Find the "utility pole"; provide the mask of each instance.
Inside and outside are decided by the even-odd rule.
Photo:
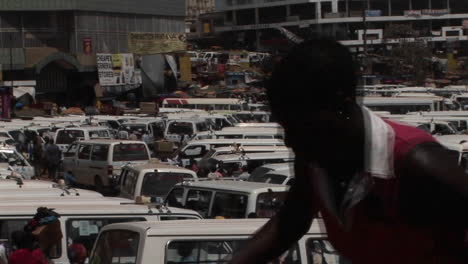
[[[10,45],[9,49],[10,57],[10,67],[11,85],[12,90],[14,88],[14,84],[13,67],[13,32],[10,32],[9,37]]]
[[[363,64],[366,68],[367,71],[367,68],[367,23],[367,0],[362,0],[362,8],[363,34],[363,55],[364,55],[362,60]],[[363,85],[366,85],[366,81],[364,77],[364,73],[363,71],[362,82],[363,80]]]

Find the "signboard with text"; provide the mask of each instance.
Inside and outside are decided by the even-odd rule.
[[[135,68],[135,62],[133,54],[102,54],[97,54],[97,65],[99,77],[99,82],[101,86],[131,85],[138,85],[142,83],[141,72],[140,70]]]
[[[156,54],[176,52],[183,51],[187,50],[186,37],[184,33],[129,33],[129,48],[132,53],[141,55],[146,54]]]

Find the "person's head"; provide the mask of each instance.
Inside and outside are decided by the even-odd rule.
[[[87,256],[87,251],[84,245],[80,243],[74,243],[68,246],[68,256],[71,264],[81,264],[85,263]]]
[[[270,78],[267,82],[267,95],[272,109],[272,113],[285,128],[287,143],[296,150],[301,149],[309,149],[328,142],[337,142],[338,137],[346,138],[346,132],[349,126],[346,121],[348,112],[356,108],[355,96],[356,82],[355,66],[351,55],[347,48],[335,41],[324,39],[315,39],[306,41],[293,47],[276,66]]]
[[[24,228],[24,231],[33,235],[38,240],[40,248],[44,250],[47,250],[58,244],[61,240],[63,236],[60,225],[59,219],[60,215],[53,210],[45,207],[39,207],[34,217],[27,224]]]
[[[46,144],[50,143],[50,141],[49,137],[45,137],[44,140],[44,141]]]

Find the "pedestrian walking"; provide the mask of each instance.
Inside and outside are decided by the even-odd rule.
[[[53,180],[57,180],[57,172],[61,159],[62,154],[60,148],[52,141],[48,141],[50,142],[46,145],[45,154],[45,158],[47,166],[48,174],[49,178]]]

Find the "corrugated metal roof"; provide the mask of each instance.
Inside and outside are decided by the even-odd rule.
[[[142,14],[169,16],[185,16],[185,0],[39,0],[0,0],[0,10],[5,11],[38,11],[61,10],[75,10],[90,11],[113,12],[121,13]]]
[[[25,54],[24,49],[20,48],[14,48],[10,50],[9,48],[0,48],[0,64],[2,64],[2,69],[5,70],[9,70],[11,61],[10,60],[10,55],[12,54],[13,59],[12,63],[13,63],[12,68],[17,70],[19,69],[23,69],[25,64]]]

